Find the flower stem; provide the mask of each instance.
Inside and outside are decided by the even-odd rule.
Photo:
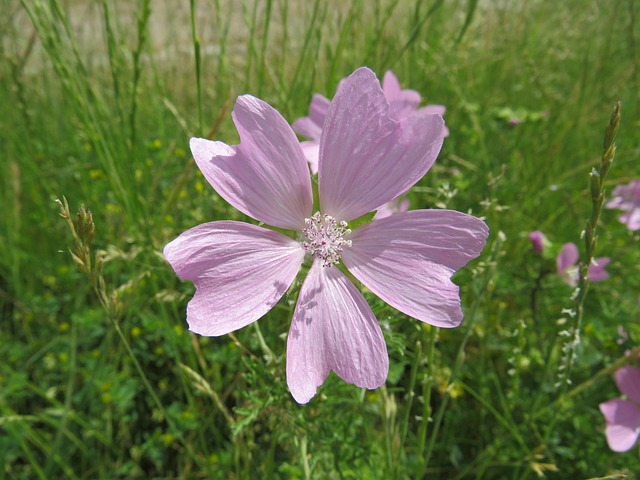
[[[431,404],[431,393],[434,377],[434,371],[433,367],[435,350],[435,344],[437,339],[439,328],[431,326],[428,332],[428,337],[424,339],[427,344],[427,374],[423,384],[423,405],[422,420],[418,435],[418,463],[416,471],[416,478],[423,478],[429,455],[423,456],[426,443],[428,425],[432,420],[431,415],[432,411]],[[429,447],[429,454],[431,449]]]
[[[202,98],[201,75],[201,59],[200,42],[196,32],[195,15],[195,0],[190,0],[190,12],[191,20],[192,40],[194,47],[194,51],[196,71],[197,108],[198,116],[198,126],[197,135],[202,137],[204,130],[203,116],[202,107]]]
[[[268,364],[272,362],[275,358],[273,353],[266,343],[261,331],[260,327],[257,322],[253,322],[253,326],[257,336],[259,344],[262,349]]]
[[[590,217],[587,219],[585,229],[583,233],[585,244],[585,253],[579,263],[579,274],[578,285],[573,298],[574,302],[573,309],[567,312],[575,319],[569,331],[560,332],[566,334],[567,340],[562,349],[563,356],[560,361],[558,381],[556,385],[559,391],[554,403],[561,403],[567,399],[567,390],[571,382],[571,375],[576,356],[576,350],[579,345],[584,312],[584,304],[589,288],[589,267],[593,259],[598,240],[597,229],[604,200],[604,181],[614,159],[616,147],[614,142],[620,119],[620,103],[618,102],[613,110],[608,124],[605,130],[602,155],[599,169],[594,167],[590,173],[590,189],[592,201],[592,209]],[[559,409],[555,409],[543,436],[546,445],[559,419]]]
[[[609,122],[605,130],[602,155],[599,169],[594,167],[590,173],[590,189],[592,201],[592,207],[591,216],[587,219],[584,232],[585,252],[579,264],[579,277],[577,291],[574,301],[574,322],[567,343],[563,349],[565,354],[564,362],[561,366],[562,370],[560,380],[563,384],[560,396],[563,396],[570,381],[571,372],[575,359],[575,351],[580,339],[580,333],[582,326],[584,310],[584,304],[589,288],[589,268],[593,260],[598,239],[597,228],[605,197],[604,182],[614,159],[616,148],[614,141],[620,120],[620,103],[618,102],[612,111]]]

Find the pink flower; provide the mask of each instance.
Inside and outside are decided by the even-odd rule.
[[[286,372],[288,386],[296,402],[307,403],[332,370],[346,382],[371,390],[384,384],[388,373],[388,356],[382,332],[372,311],[359,290],[336,265],[341,261],[353,276],[384,301],[409,316],[440,327],[455,327],[463,320],[458,288],[450,279],[453,273],[482,252],[489,228],[478,218],[450,210],[416,210],[373,221],[350,230],[347,223],[404,194],[433,164],[444,140],[442,117],[422,112],[399,122],[389,117],[389,105],[372,70],[361,67],[343,82],[327,112],[320,140],[318,183],[319,205],[314,205],[311,179],[305,157],[292,129],[275,109],[249,94],[238,97],[232,116],[240,137],[240,144],[235,146],[199,138],[190,139],[192,153],[202,173],[218,193],[240,211],[262,223],[293,231],[294,238],[264,227],[236,221],[219,221],[203,224],[186,231],[166,246],[163,253],[180,278],[194,282],[197,292],[186,308],[189,329],[201,335],[220,336],[252,323],[269,311],[289,289],[306,257],[312,262],[298,296],[287,341]]]
[[[620,391],[626,396],[628,400],[616,399],[601,403],[599,407],[606,420],[606,428],[605,433],[609,447],[616,452],[625,452],[631,449],[637,441],[640,434],[640,367],[627,366],[619,369],[615,375],[615,381]]]
[[[576,287],[579,278],[578,267],[577,265],[579,257],[577,246],[573,243],[567,243],[563,245],[560,255],[556,259],[558,273],[565,281],[569,286]],[[599,282],[608,279],[609,275],[605,268],[610,262],[610,257],[594,258],[594,264],[589,266],[588,275],[589,282]]]
[[[532,245],[532,249],[534,253],[542,253],[544,248],[545,238],[544,234],[540,231],[532,231],[529,235],[529,239]]]
[[[508,124],[511,127],[515,127],[523,123],[522,119],[521,119],[518,117],[511,117],[513,118],[509,119]]]
[[[618,209],[626,211],[618,217],[621,222],[626,225],[628,229],[633,231],[640,230],[640,180],[635,180],[626,185],[617,185],[613,192],[613,198],[605,204],[607,208]]]

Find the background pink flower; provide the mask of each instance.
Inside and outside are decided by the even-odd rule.
[[[489,231],[483,221],[463,213],[446,210],[417,210],[366,223],[351,232],[347,223],[404,194],[433,165],[444,138],[442,117],[421,111],[399,122],[390,118],[389,105],[373,72],[363,67],[343,81],[327,111],[320,139],[318,170],[319,205],[314,206],[308,165],[294,132],[278,112],[264,102],[246,94],[238,98],[232,116],[240,136],[240,144],[236,146],[194,137],[190,143],[193,156],[206,179],[223,198],[247,215],[263,223],[297,232],[293,238],[263,227],[235,221],[210,222],[188,230],[167,245],[163,253],[179,276],[194,283],[197,291],[186,309],[190,330],[203,335],[223,335],[256,321],[275,305],[291,285],[306,255],[313,262],[299,293],[287,342],[287,383],[296,402],[307,403],[332,370],[348,383],[373,390],[385,382],[388,371],[388,356],[382,332],[363,295],[335,264],[340,262],[371,291],[403,313],[433,325],[452,328],[463,320],[458,288],[449,277],[482,251]]]
[[[573,287],[576,286],[579,278],[578,265],[579,255],[577,247],[574,243],[567,243],[563,245],[560,255],[556,259],[558,274],[564,279],[566,283]],[[609,278],[609,273],[604,269],[610,262],[610,257],[602,257],[600,258],[595,258],[589,267],[588,274],[589,281],[594,282],[598,282],[603,281]]]
[[[640,434],[640,368],[628,366],[618,369],[615,375],[615,381],[622,394],[626,395],[627,399],[614,399],[600,404],[599,408],[606,420],[606,426],[605,433],[609,447],[616,452],[624,452],[630,450],[636,443]]]
[[[613,191],[611,200],[606,203],[606,208],[619,209],[626,212],[619,216],[619,220],[628,227],[628,229],[633,231],[640,230],[640,180],[635,180],[626,185],[618,185]]]
[[[534,253],[542,253],[544,247],[545,235],[540,231],[532,231],[529,235],[529,240],[531,241],[532,249]]]

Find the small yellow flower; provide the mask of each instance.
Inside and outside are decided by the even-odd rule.
[[[166,447],[173,443],[174,439],[174,436],[170,433],[165,433],[161,435],[161,438]]]

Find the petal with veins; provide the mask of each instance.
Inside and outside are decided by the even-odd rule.
[[[304,258],[304,252],[300,243],[277,232],[242,222],[220,221],[202,224],[186,231],[166,246],[163,253],[180,278],[192,281],[196,287],[196,294],[187,306],[187,321],[191,330],[201,335],[218,336],[237,330],[259,319],[275,305],[287,290],[295,278]]]
[[[346,382],[365,388],[372,389],[380,387],[386,380],[388,372],[388,355],[382,332],[371,309],[360,292],[337,267],[324,267],[316,259],[302,287],[295,310],[287,342],[287,382],[294,399],[300,403],[306,403],[312,398],[331,370]]]
[[[389,105],[373,72],[366,68],[360,68],[343,81],[329,108],[320,143],[318,187],[322,212],[341,220],[349,221],[376,209],[405,192],[423,176],[435,161],[444,140],[444,124],[442,117],[418,111],[399,122],[389,117]]]
[[[408,315],[430,324],[442,327],[455,327],[462,321],[462,314],[458,287],[449,279],[454,272],[479,255],[485,244],[489,229],[484,222],[475,217],[455,211],[445,210],[415,210],[377,220],[358,228],[349,237],[353,245],[342,253],[342,261],[351,273],[376,295],[395,308]]]
[[[304,219],[312,214],[313,198],[308,166],[300,145],[292,129],[278,112],[265,102],[249,95],[243,95],[238,98],[232,115],[241,139],[240,145],[232,146],[200,138],[191,138],[190,145],[194,158],[205,177],[218,193],[237,209],[259,221],[281,228],[298,229],[304,227]]]

